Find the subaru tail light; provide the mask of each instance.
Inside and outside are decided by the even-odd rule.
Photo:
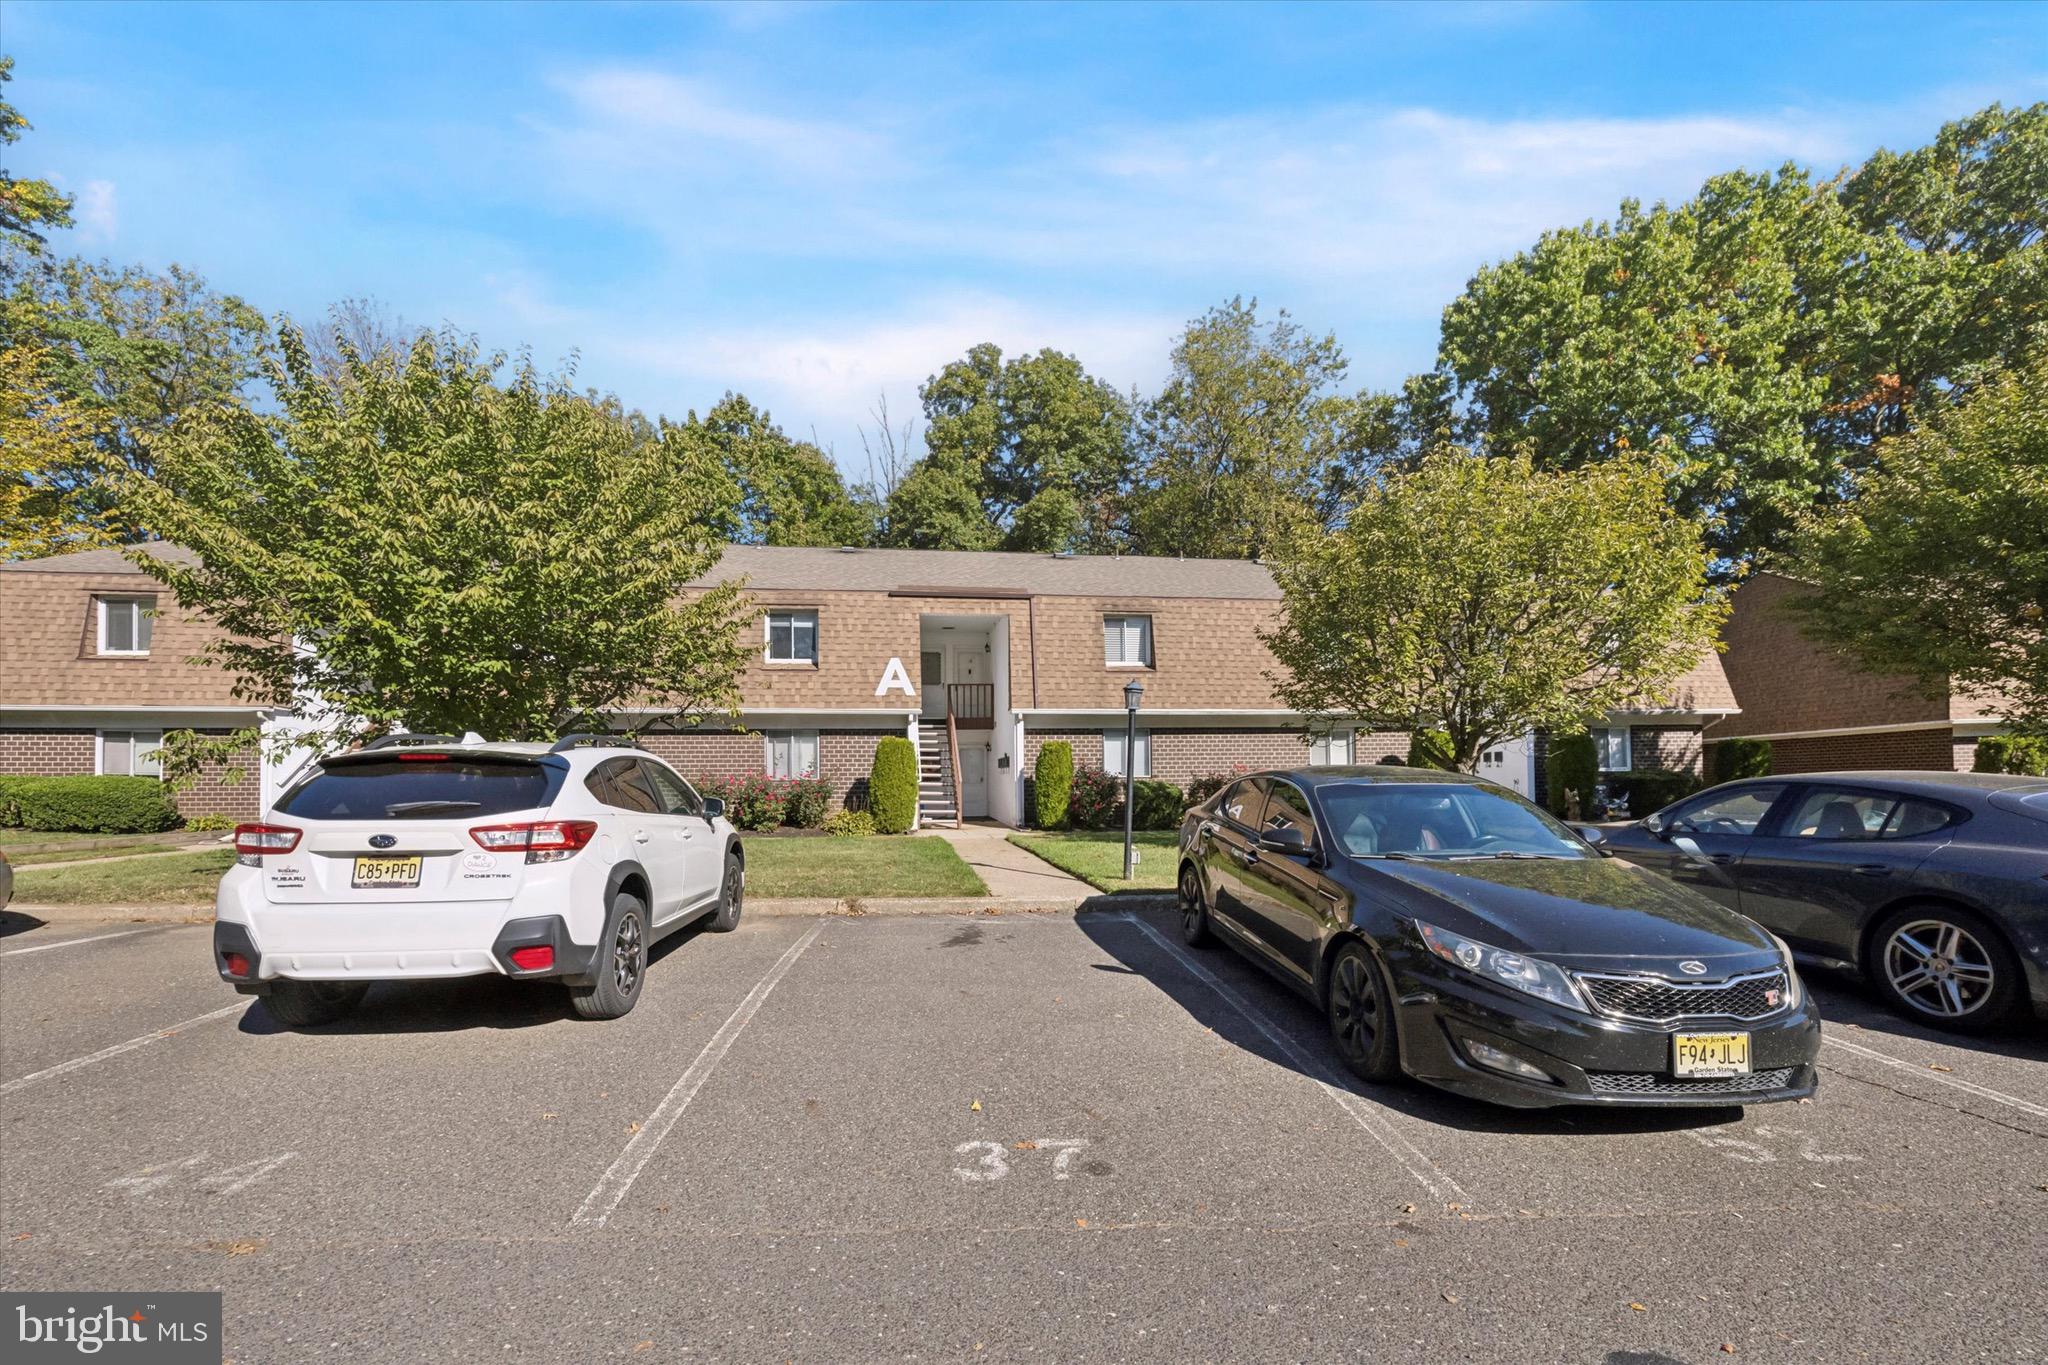
[[[477,827],[471,829],[472,838],[483,849],[494,852],[523,852],[527,863],[540,863],[566,860],[584,847],[597,831],[597,822],[586,820],[555,820]]]
[[[236,825],[234,836],[234,848],[239,855],[250,856],[287,853],[295,849],[302,832],[296,828],[270,824],[253,823]]]

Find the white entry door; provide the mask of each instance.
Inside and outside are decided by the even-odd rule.
[[[946,682],[958,684],[979,683],[987,680],[987,657],[982,646],[974,644],[953,646],[950,652],[950,666]]]
[[[987,818],[989,809],[988,800],[989,749],[984,744],[963,742],[959,755],[961,783],[962,818]]]

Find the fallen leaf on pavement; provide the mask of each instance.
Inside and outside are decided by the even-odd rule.
[[[543,1120],[552,1120],[558,1117],[558,1114],[553,1112],[543,1112],[541,1116]]]
[[[1719,1349],[1723,1354],[1735,1354],[1736,1349],[1733,1343],[1722,1343]]]
[[[1403,1204],[1400,1211],[1404,1213],[1412,1213],[1416,1211],[1416,1207],[1413,1203]]]
[[[1631,1301],[1628,1306],[1632,1311],[1643,1312],[1648,1311],[1645,1305],[1639,1302]]]
[[[1939,1072],[1950,1072],[1954,1069],[1945,1065],[1929,1063],[1928,1069]]]
[[[632,1349],[634,1353],[650,1350],[653,1346],[654,1342],[650,1339],[636,1344]]]
[[[1077,1217],[1074,1221],[1077,1227],[1083,1229],[1087,1228],[1088,1224],[1086,1219]]]
[[[29,1232],[21,1232],[9,1240],[16,1242],[29,1239],[33,1234]],[[2048,1189],[2048,1185],[2040,1188]]]
[[[1442,1299],[1447,1303],[1455,1304],[1459,1301],[1456,1295],[1448,1291],[1443,1291],[1441,1295]]]
[[[971,1112],[982,1112],[982,1104],[977,1098],[971,1102],[970,1109]]]
[[[625,1131],[629,1134],[636,1134],[641,1130],[641,1126],[636,1120],[627,1125]]]
[[[1032,1140],[1021,1140],[1012,1144],[1012,1150],[1037,1150],[1038,1144]]]

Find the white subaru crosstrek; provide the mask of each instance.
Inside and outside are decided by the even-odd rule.
[[[403,734],[327,759],[280,798],[261,822],[236,828],[237,864],[224,875],[217,897],[214,954],[220,976],[240,991],[264,997],[271,1015],[290,1027],[331,1022],[356,1007],[374,981],[494,974],[563,982],[578,1015],[598,1020],[623,1016],[638,1000],[653,941],[707,917],[710,930],[733,930],[742,912],[744,850],[719,801],[702,797],[668,765],[619,736],[575,735],[551,745]]]

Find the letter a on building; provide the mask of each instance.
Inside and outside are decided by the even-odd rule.
[[[878,697],[883,697],[893,690],[900,690],[905,696],[914,697],[916,693],[903,662],[900,658],[891,657],[882,674],[874,695]]]

